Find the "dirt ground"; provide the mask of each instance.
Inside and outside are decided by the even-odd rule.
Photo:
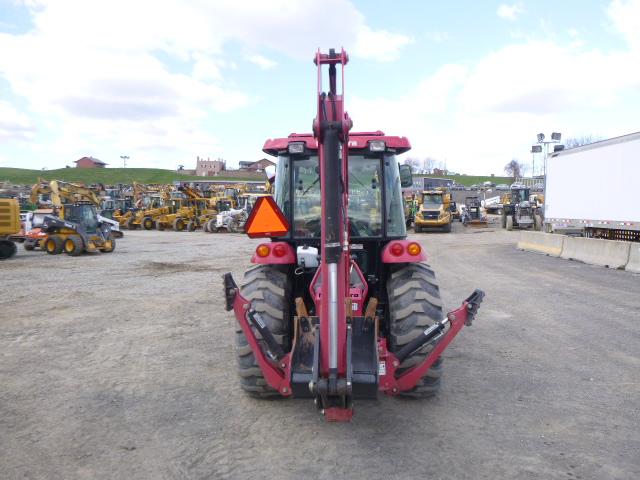
[[[162,232],[127,232],[114,253],[71,258],[21,250],[17,257],[0,265],[0,479],[311,479],[640,479],[640,276],[515,250],[515,232],[464,229],[457,223],[452,234],[418,234],[436,270],[446,304],[452,309],[477,286],[488,294],[473,327],[465,329],[444,354],[445,376],[441,394],[430,400],[383,398],[375,402],[357,402],[352,424],[328,424],[309,400],[258,401],[244,396],[236,383],[233,347],[234,318],[224,310],[220,275],[230,269],[239,280],[257,242],[240,235]]]

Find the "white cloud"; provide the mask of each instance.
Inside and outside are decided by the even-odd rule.
[[[11,105],[6,102],[0,101],[0,142],[21,141],[27,141],[32,139],[35,134],[35,129],[28,117],[24,114],[19,112]]]
[[[497,8],[496,14],[501,18],[509,20],[514,21],[524,12],[524,7],[520,2],[515,4],[502,4]]]
[[[402,47],[412,43],[411,38],[405,35],[392,33],[384,30],[373,30],[365,25],[361,25],[358,31],[353,51],[355,55],[365,58],[385,62],[391,61],[397,58]]]
[[[225,45],[237,44],[248,53],[246,59],[264,69],[273,68],[277,62],[264,56],[262,50],[308,61],[317,48],[344,47],[353,55],[377,61],[390,61],[410,40],[407,36],[369,27],[364,17],[349,0],[330,0],[320,3],[310,0],[291,2],[287,0],[254,1],[219,0],[215,2],[168,0],[159,3],[152,0],[113,0],[108,2],[83,0],[29,0],[23,2],[30,10],[34,27],[28,33],[16,35],[0,33],[0,74],[9,84],[12,92],[27,102],[29,111],[8,118],[20,118],[22,134],[2,124],[3,140],[30,139],[44,151],[50,147],[64,157],[65,151],[82,153],[80,147],[96,154],[117,149],[140,158],[144,152],[155,152],[157,159],[165,158],[173,167],[175,151],[201,153],[220,144],[206,126],[209,118],[246,107],[258,100],[237,88],[229,79],[229,71],[238,67],[225,53]],[[36,118],[43,126],[43,136],[56,138],[52,144],[39,144],[38,134],[31,126]]]
[[[615,30],[619,32],[632,47],[636,49],[640,49],[640,0],[614,0],[609,7],[607,12],[610,19]]]
[[[251,55],[245,55],[245,59],[259,67],[264,70],[268,70],[273,68],[277,66],[277,62],[276,62],[258,54],[253,54]]]
[[[427,32],[425,35],[427,39],[436,43],[443,43],[449,40],[451,38],[450,37],[449,33],[442,31],[433,31],[431,32]]]
[[[561,131],[565,137],[587,133],[607,137],[637,131],[637,110],[640,99],[640,50],[635,42],[635,29],[613,13],[614,25],[629,40],[628,48],[606,51],[562,44],[555,40],[537,41],[523,39],[514,44],[505,46],[472,63],[444,65],[399,98],[354,98],[348,107],[357,130],[383,129],[386,133],[409,136],[413,146],[412,156],[431,156],[446,162],[450,168],[467,173],[502,173],[503,166],[514,156],[525,162],[531,162],[529,150],[537,132]]]

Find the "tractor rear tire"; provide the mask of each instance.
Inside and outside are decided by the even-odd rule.
[[[63,251],[63,239],[58,235],[52,235],[47,237],[46,242],[45,240],[44,248],[47,253],[52,255],[59,254]]]
[[[142,227],[146,230],[152,230],[154,227],[154,222],[151,216],[147,216],[145,217],[144,217],[141,223]]]
[[[185,228],[185,224],[183,219],[181,218],[176,218],[173,223],[173,227],[174,231],[178,232],[179,231],[183,231]]]
[[[277,267],[269,265],[257,265],[245,272],[241,293],[244,298],[251,301],[253,308],[259,313],[278,343],[287,351],[289,344],[289,325],[290,321],[289,308],[289,296],[291,289],[291,282],[287,275]],[[236,328],[236,353],[238,372],[241,388],[250,396],[260,398],[279,396],[279,393],[267,384],[241,327],[237,323]]]
[[[511,216],[507,216],[506,219],[506,230],[511,231],[512,231],[514,226],[513,221],[513,217]]]
[[[111,239],[106,240],[104,245],[100,250],[101,252],[106,253],[110,253],[114,251],[116,247],[116,240],[113,238],[109,238]]]
[[[78,256],[82,253],[83,249],[83,241],[79,235],[69,235],[65,240],[63,244],[63,249],[65,253],[71,256]]]
[[[439,288],[433,270],[426,264],[416,263],[406,265],[392,273],[387,283],[387,290],[389,301],[390,322],[389,343],[390,351],[397,352],[403,347],[414,339],[422,335],[425,329],[444,318],[444,310],[440,295]],[[415,397],[428,397],[436,394],[441,385],[442,367],[442,359],[438,358],[423,377],[413,389],[400,393],[404,396]],[[406,358],[396,372],[400,374],[423,361],[431,350],[424,347]]]
[[[13,241],[9,240],[0,240],[0,260],[4,260],[12,257],[17,254],[17,249],[16,245]]]

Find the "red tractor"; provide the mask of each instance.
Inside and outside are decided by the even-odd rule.
[[[317,53],[315,59],[318,70],[318,104],[312,134],[294,134],[265,142],[263,151],[278,158],[274,196],[259,199],[244,228],[251,237],[270,237],[270,242],[259,244],[251,261],[257,265],[246,272],[240,289],[230,274],[224,275],[226,309],[234,311],[238,322],[236,350],[241,387],[252,396],[311,397],[329,421],[349,421],[353,415],[353,399],[375,399],[379,391],[387,395],[431,396],[439,389],[442,372],[441,353],[465,324],[470,325],[485,294],[477,289],[459,308],[446,314],[443,307],[435,275],[420,244],[407,239],[401,189],[412,184],[410,168],[399,164],[396,156],[411,149],[407,137],[386,136],[381,132],[350,133],[352,122],[345,110],[343,92],[337,92],[337,66],[341,71],[343,88],[347,53],[330,50],[328,54]],[[329,92],[322,91],[322,70],[328,67]]]

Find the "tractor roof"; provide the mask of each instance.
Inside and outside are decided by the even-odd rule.
[[[380,140],[385,141],[387,148],[395,150],[398,153],[403,153],[411,149],[410,141],[406,137],[392,136],[387,136],[380,130],[373,132],[349,132],[349,149],[364,149],[368,148],[368,143],[373,140]],[[288,137],[271,139],[267,140],[262,148],[264,152],[271,155],[276,156],[281,152],[287,150],[289,143],[298,142],[304,142],[307,149],[313,150],[317,150],[318,146],[317,139],[311,134],[300,134],[292,133]]]

